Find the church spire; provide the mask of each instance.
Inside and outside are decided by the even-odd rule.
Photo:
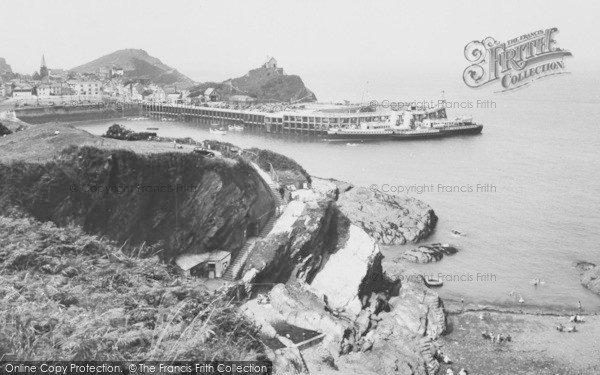
[[[40,71],[39,75],[40,73],[41,78],[44,78],[49,76],[49,72],[47,66],[46,67],[45,57],[43,54],[42,56]]]

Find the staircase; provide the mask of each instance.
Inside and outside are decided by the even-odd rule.
[[[248,257],[255,245],[256,239],[257,238],[253,237],[248,239],[240,251],[235,260],[226,270],[222,277],[224,280],[231,281],[235,281],[239,274]]]
[[[241,270],[252,251],[258,238],[263,238],[267,236],[273,228],[280,213],[284,211],[286,206],[284,201],[280,194],[278,185],[269,178],[265,178],[264,173],[255,163],[250,163],[257,171],[269,187],[271,194],[276,202],[276,206],[279,210],[278,214],[273,214],[269,219],[258,235],[258,237],[249,237],[232,264],[227,269],[223,275],[222,279],[229,281],[235,281],[238,277]]]

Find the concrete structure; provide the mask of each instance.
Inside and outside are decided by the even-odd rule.
[[[211,279],[216,278],[221,278],[231,263],[231,253],[227,251],[216,251],[212,252],[199,254],[185,254],[178,257],[175,262],[178,266],[190,276],[203,277]]]
[[[142,108],[145,114],[158,118],[176,118],[184,121],[197,122],[204,121],[230,123],[241,123],[248,127],[255,127],[271,133],[288,133],[308,135],[320,135],[326,133],[329,128],[357,126],[364,122],[385,121],[390,119],[392,112],[362,112],[356,113],[324,112],[307,110],[303,111],[283,111],[270,113],[253,110],[240,110],[207,106],[175,105],[171,104],[167,105],[158,103],[145,103]]]

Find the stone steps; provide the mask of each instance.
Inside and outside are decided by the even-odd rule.
[[[241,270],[252,251],[256,242],[257,238],[252,238],[247,240],[246,244],[242,248],[231,266],[229,266],[222,278],[229,281],[235,281],[238,277]],[[263,173],[255,163],[250,163],[257,171],[263,180],[268,186],[272,196],[274,199],[278,208],[278,212],[279,214],[284,211],[286,206],[284,201],[279,192],[279,187],[275,182],[269,181],[263,177]],[[272,215],[258,235],[258,238],[263,238],[267,236],[273,228],[276,222],[278,215]]]

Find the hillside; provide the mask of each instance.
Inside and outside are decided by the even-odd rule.
[[[12,73],[12,69],[10,65],[6,63],[6,62],[5,58],[0,57],[0,75],[2,75],[6,73]]]
[[[246,95],[251,97],[258,101],[295,102],[309,102],[317,100],[315,94],[307,88],[301,78],[296,75],[286,75],[282,68],[261,66],[259,68],[250,70],[248,73],[241,77],[229,79],[221,83],[207,82],[194,87],[192,92],[202,92],[210,87],[217,88],[220,94],[225,100],[234,95]]]
[[[44,223],[16,212],[3,211],[0,215],[0,237],[3,243],[0,252],[0,317],[0,359],[16,361],[32,360],[119,361],[145,361],[149,359],[192,360],[200,358],[218,358],[222,360],[263,360],[265,349],[253,324],[241,314],[229,295],[207,292],[206,280],[181,277],[174,268],[154,258],[133,257],[123,253],[114,242],[85,233],[79,228],[72,226],[60,228],[49,222]]]
[[[195,82],[175,69],[170,67],[157,58],[149,55],[147,52],[141,49],[124,49],[108,54],[90,62],[71,69],[71,71],[79,73],[94,73],[101,67],[116,65],[122,67],[124,71],[124,76],[130,78],[147,78],[160,85],[165,85],[176,84],[181,87],[192,86]]]

